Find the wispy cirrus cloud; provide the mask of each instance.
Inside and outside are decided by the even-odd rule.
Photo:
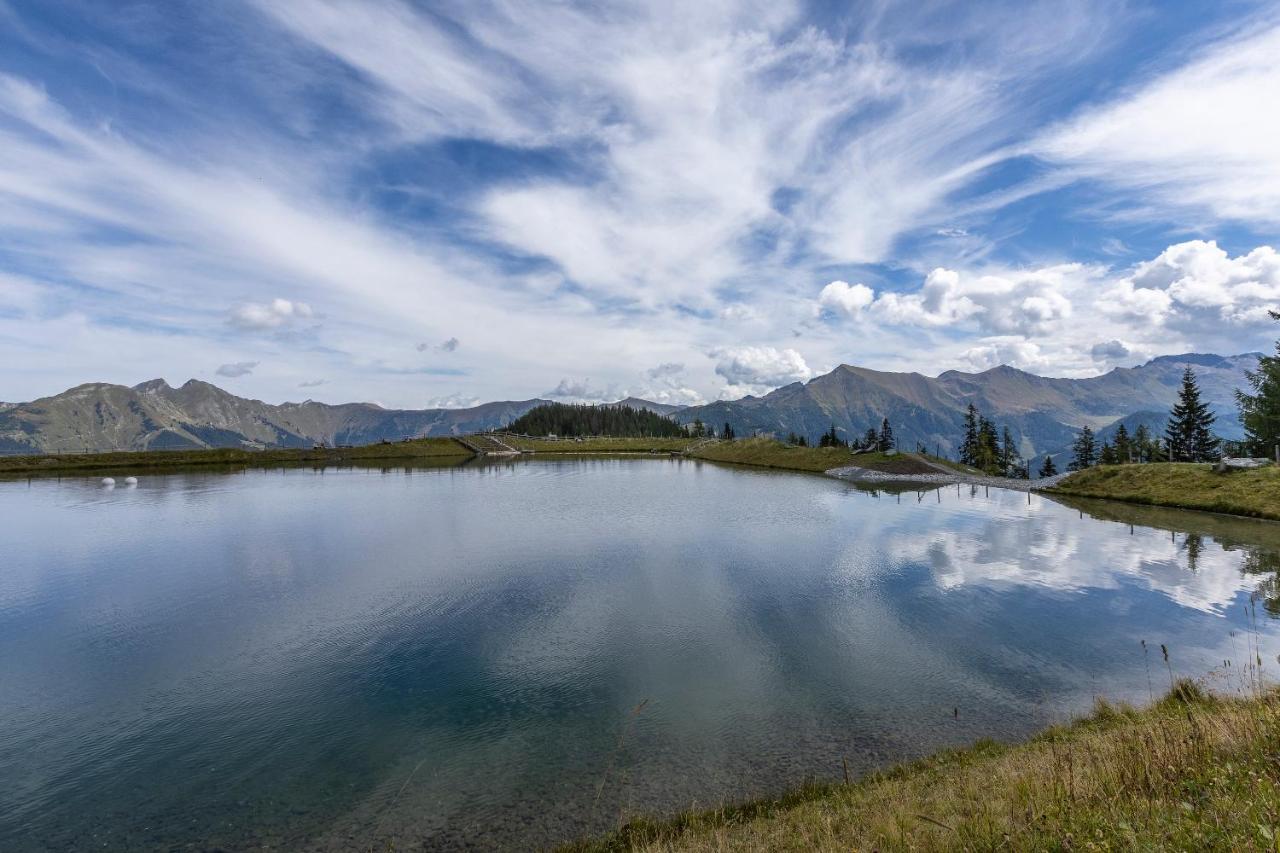
[[[275,400],[321,374],[332,400],[378,398],[399,406],[456,396],[459,375],[476,398],[526,398],[590,365],[593,380],[576,399],[617,391],[680,403],[785,384],[841,361],[927,371],[1004,359],[1050,372],[1087,373],[1174,348],[1256,348],[1268,333],[1264,311],[1276,301],[1266,240],[1220,223],[1272,230],[1280,206],[1271,111],[1251,108],[1275,89],[1275,27],[1230,21],[1232,10],[1158,11],[1175,52],[1144,29],[1153,9],[1095,3],[886,4],[823,10],[798,2],[546,4],[510,0],[420,5],[401,0],[248,0],[230,12],[203,4],[138,2],[129,23],[88,8],[84,26],[51,33],[40,16],[12,9],[0,89],[0,353],[29,397],[92,375],[129,383],[156,374],[155,363],[200,375],[232,354],[273,368],[241,375],[242,388]],[[182,48],[136,37],[176,14],[199,36]],[[97,69],[66,59],[92,54]]]
[[[1275,224],[1280,221],[1280,127],[1280,114],[1274,109],[1275,93],[1280,90],[1280,25],[1275,20],[1202,48],[1190,63],[1157,76],[1104,105],[1087,108],[1031,143],[1031,151],[1077,175],[1141,193],[1139,204],[1180,211],[1191,210],[1218,218]]]

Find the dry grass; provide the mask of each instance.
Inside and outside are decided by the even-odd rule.
[[[1222,474],[1214,473],[1209,464],[1169,463],[1099,466],[1072,474],[1051,491],[1060,494],[1119,500],[1136,503],[1213,511],[1280,521],[1280,467],[1271,466],[1266,468]]]
[[[1069,726],[1054,728],[1023,745],[1009,746],[988,742],[949,752],[850,784],[812,786],[780,798],[709,812],[687,814],[666,822],[639,820],[604,838],[571,847],[577,850],[710,851],[733,850],[1060,850],[1079,849],[1276,850],[1280,831],[1280,696],[1274,693],[1234,699],[1211,698],[1189,682],[1181,682],[1169,696],[1143,712],[1100,702],[1093,716]]]
[[[188,468],[207,466],[268,467],[296,464],[342,464],[366,461],[404,461],[470,457],[472,453],[452,438],[426,438],[386,444],[374,444],[348,448],[246,450],[231,448],[194,450],[114,452],[106,453],[0,457],[0,475],[23,475],[72,471],[101,472]]]
[[[769,438],[747,438],[708,445],[695,451],[692,455],[697,458],[714,461],[790,470],[818,472],[853,463],[855,458],[846,448],[828,448],[794,447]]]

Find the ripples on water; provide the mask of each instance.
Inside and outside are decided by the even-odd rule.
[[[1145,702],[1149,694],[1139,640],[1170,645],[1177,673],[1214,676],[1228,690],[1239,680],[1222,662],[1243,654],[1244,632],[1256,629],[1269,660],[1277,652],[1276,603],[1280,525],[1106,504],[1061,505],[1034,495],[953,487],[925,493],[866,492],[826,478],[733,469],[685,461],[572,459],[420,471],[308,470],[144,477],[136,488],[103,489],[96,478],[0,482],[0,849],[165,849],[180,845],[336,850],[352,846],[533,846],[607,829],[625,817],[766,794],[810,778],[838,778],[844,759],[856,772],[985,736],[1015,738],[1089,707],[1095,695]]]

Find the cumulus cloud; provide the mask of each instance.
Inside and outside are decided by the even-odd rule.
[[[235,327],[248,330],[263,330],[280,328],[302,321],[311,319],[314,315],[310,306],[306,303],[277,298],[268,303],[246,303],[236,307],[230,312],[229,321]]]
[[[645,371],[650,384],[636,391],[632,395],[652,402],[680,406],[698,405],[705,402],[705,397],[697,390],[689,386],[685,379],[685,364],[674,362],[665,362]]]
[[[684,371],[684,367],[683,363],[669,362],[660,364],[648,370],[646,375],[652,380],[670,380],[679,377]]]
[[[820,293],[818,302],[821,309],[849,317],[858,317],[874,300],[874,291],[869,287],[860,283],[851,285],[844,281],[836,280],[826,285]]]
[[[968,349],[964,354],[965,360],[976,370],[985,370],[1002,365],[1008,365],[1031,371],[1044,366],[1045,362],[1038,344],[1019,338],[993,338],[984,340],[980,345]]]
[[[708,354],[717,361],[715,372],[734,388],[769,389],[811,378],[814,374],[800,353],[793,349],[779,349],[767,346],[724,347],[712,351]]]
[[[224,364],[218,367],[215,372],[219,376],[231,378],[236,378],[251,374],[254,369],[258,366],[258,362],[254,361],[232,363]]]
[[[1170,246],[1154,259],[1138,264],[1130,275],[1121,280],[1103,296],[1098,307],[1112,315],[1153,324],[1192,325],[1209,321],[1239,326],[1270,322],[1268,312],[1280,306],[1280,255],[1270,246],[1257,247],[1248,253],[1233,258],[1214,241],[1193,240]]]
[[[938,267],[930,272],[920,290],[913,293],[884,293],[871,304],[872,315],[889,324],[937,327],[973,321],[981,332],[988,334],[1042,335],[1049,332],[1073,312],[1071,301],[1064,293],[1070,281],[1081,269],[1079,265],[1069,264],[1003,274],[963,275],[957,271]]]
[[[1117,339],[1092,345],[1091,352],[1092,357],[1098,361],[1114,361],[1123,359],[1129,356],[1132,351],[1127,345]]]
[[[458,409],[471,408],[481,404],[480,398],[460,392],[428,400],[425,407],[431,409]]]
[[[545,392],[542,396],[558,399],[565,399],[586,402],[605,402],[614,401],[627,395],[613,385],[603,388],[593,385],[590,379],[576,379],[562,378],[554,389]]]

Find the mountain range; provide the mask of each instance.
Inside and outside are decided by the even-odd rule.
[[[1218,416],[1217,433],[1227,438],[1240,437],[1233,392],[1244,384],[1244,371],[1256,367],[1258,353],[1231,356],[1192,354],[1160,357],[1134,368],[1116,368],[1101,376],[1083,379],[1046,378],[1005,365],[978,373],[947,371],[934,378],[915,373],[892,373],[845,365],[807,382],[784,386],[764,395],[683,408],[631,398],[612,404],[645,407],[687,424],[699,419],[719,430],[728,422],[738,435],[796,433],[813,439],[833,426],[854,438],[889,417],[901,447],[954,452],[969,403],[1002,426],[1008,426],[1028,460],[1064,451],[1086,423],[1106,437],[1122,421],[1131,431],[1141,422],[1159,431],[1176,397],[1183,370],[1189,366],[1197,373],[1203,396]],[[234,395],[214,385],[193,379],[176,388],[157,378],[131,387],[102,383],[80,385],[56,395],[24,403],[0,403],[0,452],[13,453],[232,447],[309,447],[316,443],[357,445],[406,437],[462,434],[502,427],[545,400],[500,401],[463,409],[386,409],[370,403],[327,404],[310,401],[275,405]]]

